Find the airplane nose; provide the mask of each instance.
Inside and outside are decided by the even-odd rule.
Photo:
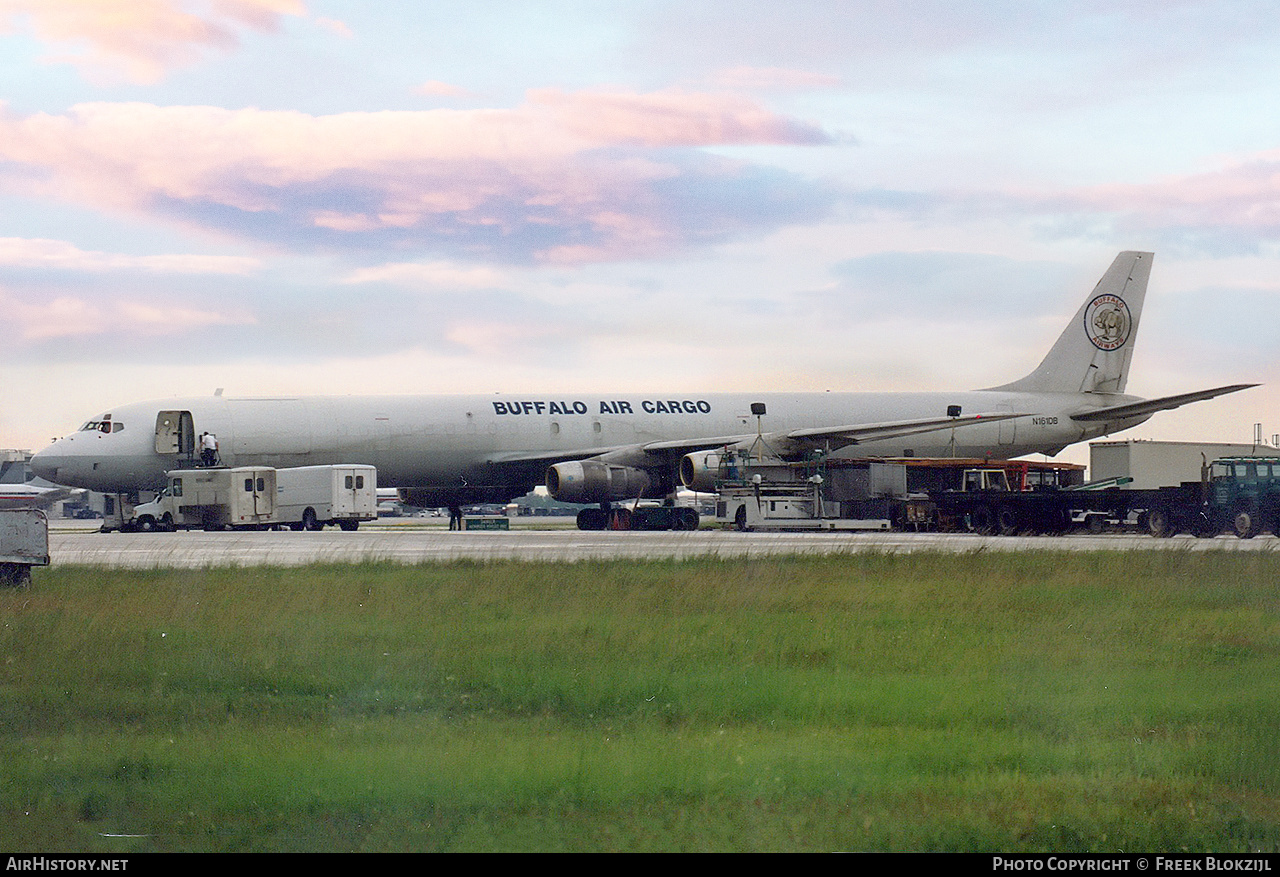
[[[58,483],[58,472],[63,458],[59,455],[52,453],[53,447],[34,453],[29,462],[29,470],[38,477],[54,483]]]

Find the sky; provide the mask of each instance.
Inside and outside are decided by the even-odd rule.
[[[0,0],[0,446],[38,449],[119,403],[201,394],[662,392],[974,389],[1008,382],[1034,369],[1119,250],[1156,253],[1128,391],[1148,398],[1245,381],[1264,386],[1158,415],[1120,438],[1245,442],[1280,430],[1280,39],[1272,3],[1249,0],[975,0],[791,0],[582,0],[384,3],[331,0]],[[1075,447],[1059,458],[1087,463],[1087,448]]]

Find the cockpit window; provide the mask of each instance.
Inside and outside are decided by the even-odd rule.
[[[97,421],[89,421],[82,426],[80,431],[84,432],[89,431],[108,433],[121,432],[124,428],[123,422],[116,422],[109,419],[104,419]]]

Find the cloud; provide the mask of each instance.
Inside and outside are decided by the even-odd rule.
[[[46,300],[33,301],[0,290],[0,311],[4,312],[11,345],[15,339],[32,342],[92,337],[111,337],[124,346],[137,339],[161,337],[174,338],[188,331],[222,325],[244,325],[256,322],[252,315],[242,312],[220,312],[171,304],[158,305],[125,298],[96,303],[75,295],[57,295]]]
[[[1214,230],[1218,234],[1226,232],[1238,238],[1255,242],[1273,241],[1280,230],[1280,150],[1268,150],[1231,163],[1216,171],[1168,178],[1145,184],[1116,184],[1089,188],[1072,194],[1069,199],[1087,208],[1119,216],[1127,226],[1150,229]]]
[[[561,261],[631,258],[722,239],[729,235],[815,217],[831,203],[826,193],[797,176],[759,168],[700,151],[700,147],[757,144],[802,146],[828,142],[822,130],[734,95],[665,91],[653,93],[538,91],[516,109],[355,112],[316,117],[302,112],[136,103],[90,103],[73,106],[65,114],[0,115],[0,158],[8,187],[106,208],[166,216],[251,237],[331,247],[416,246],[473,258]]]
[[[474,97],[473,93],[466,89],[459,86],[437,80],[429,80],[413,89],[413,93],[425,96],[458,97]]]
[[[842,83],[841,77],[807,71],[776,67],[759,67],[739,66],[718,71],[711,78],[717,86],[736,91],[796,91],[819,90],[839,87]]]
[[[504,281],[504,274],[489,268],[475,267],[464,267],[442,262],[428,263],[396,263],[354,270],[341,280],[347,284],[387,283],[399,286],[430,289],[470,289],[493,288],[501,285]]]
[[[177,274],[224,274],[245,275],[253,273],[261,266],[259,260],[247,257],[217,256],[194,254],[168,254],[145,256],[126,255],[82,250],[67,242],[47,239],[0,238],[0,266],[11,267],[96,272],[122,270],[138,270],[154,273]]]
[[[195,63],[209,49],[226,50],[237,46],[239,29],[246,28],[267,32],[275,30],[283,16],[305,14],[303,0],[212,0],[206,3],[189,0],[9,0],[0,11],[0,28],[26,21],[38,39],[51,44],[84,47],[82,53],[54,55],[48,61],[74,64],[93,78],[106,74],[120,76],[135,83],[155,83],[174,67]]]

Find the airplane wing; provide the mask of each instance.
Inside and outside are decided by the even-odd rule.
[[[60,501],[81,493],[80,489],[68,488],[35,488],[25,485],[0,485],[0,508],[8,509],[21,508],[47,508]]]
[[[1078,422],[1087,422],[1121,420],[1128,417],[1148,415],[1158,411],[1173,409],[1193,402],[1200,401],[1258,386],[1258,384],[1237,384],[1189,393],[1098,408],[1071,415],[1071,419]]]
[[[635,453],[659,455],[691,452],[730,445],[746,444],[761,439],[773,449],[789,453],[822,447],[828,444],[839,447],[875,439],[886,439],[1021,417],[1026,414],[1001,412],[960,417],[941,417],[878,423],[844,425],[832,427],[808,428],[758,435],[753,433],[648,442],[616,447],[583,449],[574,451],[550,451],[497,455],[489,459],[494,464],[566,461]]]
[[[785,438],[793,441],[823,443],[833,440],[853,445],[864,441],[886,439],[991,422],[995,422],[1026,416],[1026,414],[1001,412],[960,417],[946,417],[824,428],[811,428],[794,430],[785,434]]]

